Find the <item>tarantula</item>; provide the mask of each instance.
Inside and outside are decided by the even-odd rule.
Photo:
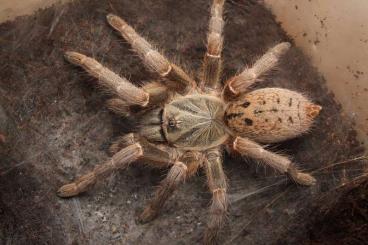
[[[300,93],[280,88],[265,88],[248,92],[249,87],[260,79],[259,77],[274,67],[280,58],[290,47],[289,43],[283,42],[270,49],[250,67],[246,67],[242,72],[222,84],[220,80],[221,72],[224,22],[223,17],[223,8],[225,0],[213,0],[207,42],[207,49],[200,74],[200,80],[198,84],[179,67],[169,61],[122,19],[112,14],[107,15],[107,22],[120,33],[142,59],[145,65],[160,76],[161,80],[152,82],[140,87],[135,86],[126,79],[119,76],[93,59],[77,52],[66,52],[65,56],[68,61],[83,68],[91,75],[98,78],[100,86],[111,92],[116,97],[108,101],[108,107],[118,114],[135,119],[138,126],[134,132],[121,137],[110,147],[115,154],[106,162],[95,167],[93,171],[80,177],[73,182],[63,186],[57,191],[60,197],[71,197],[85,191],[97,181],[117,169],[125,169],[133,162],[143,162],[157,168],[171,167],[166,177],[161,183],[152,199],[139,218],[144,223],[154,218],[175,189],[177,185],[195,174],[199,168],[204,168],[212,198],[209,214],[209,219],[204,238],[206,244],[215,243],[226,216],[228,206],[227,195],[228,187],[222,164],[223,149],[245,156],[256,159],[287,175],[298,184],[309,186],[314,184],[316,180],[310,174],[300,172],[289,158],[267,151],[260,143],[273,143],[290,139],[308,131],[321,108]]]

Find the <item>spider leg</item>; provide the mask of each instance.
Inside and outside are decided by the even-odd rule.
[[[235,150],[241,154],[248,156],[252,158],[261,160],[264,163],[268,165],[282,173],[289,175],[297,184],[309,186],[314,185],[316,181],[314,177],[309,174],[300,172],[296,167],[291,160],[284,156],[279,155],[266,150],[260,145],[250,140],[241,137],[237,137],[233,144],[234,151]]]
[[[92,185],[100,178],[105,175],[110,174],[113,170],[126,168],[130,163],[136,160],[143,155],[143,153],[141,145],[137,143],[126,147],[121,150],[114,155],[111,159],[104,163],[96,166],[93,171],[84,175],[80,177],[72,183],[63,186],[57,191],[58,196],[63,197],[69,197],[77,195],[80,193],[85,191]]]
[[[125,169],[133,162],[137,161],[138,159],[151,165],[151,166],[160,168],[172,165],[176,160],[178,155],[175,149],[165,146],[161,148],[145,141],[141,139],[137,142],[137,137],[133,134],[127,134],[119,143],[123,148],[115,153],[111,158],[111,159],[102,164],[98,165],[90,172],[80,177],[73,182],[60,187],[57,193],[59,197],[71,197],[86,191],[100,179],[108,176],[114,171],[118,169]],[[115,146],[116,149],[119,146]]]
[[[227,81],[225,86],[224,93],[225,97],[233,97],[245,92],[248,88],[250,86],[256,82],[259,78],[261,76],[275,67],[277,63],[281,57],[290,47],[290,43],[286,42],[278,44],[272,48],[267,51],[262,57],[257,60],[253,66],[249,68],[247,67],[239,74],[231,78]]]
[[[209,29],[207,39],[207,51],[204,57],[201,73],[201,88],[209,87],[214,89],[218,88],[221,84],[220,83],[221,67],[222,63],[221,58],[221,54],[223,46],[223,30],[224,26],[223,13],[223,8],[225,0],[213,0],[211,11],[211,16],[209,24]]]
[[[184,163],[180,162],[175,162],[166,177],[161,183],[155,194],[155,196],[148,206],[144,210],[138,219],[142,222],[146,222],[150,221],[155,218],[159,210],[164,204],[164,203],[174,191],[179,183],[183,182],[187,176],[187,167]]]
[[[143,163],[150,166],[158,168],[163,168],[167,167],[171,165],[179,159],[181,153],[174,148],[170,147],[166,145],[158,144],[153,144],[149,142],[145,139],[134,133],[129,133],[118,138],[110,147],[109,151],[113,154],[117,152],[121,149],[130,145],[138,143],[142,146],[144,154],[139,160]]]
[[[149,102],[147,106],[147,107],[161,105],[166,102],[170,100],[173,94],[165,85],[159,82],[154,81],[146,84],[142,87],[144,91],[148,93],[149,95]],[[108,109],[109,109],[115,113],[124,117],[126,117],[130,115],[132,111],[132,107],[126,102],[123,100],[119,98],[114,98],[107,100],[107,105]]]
[[[228,206],[227,193],[227,186],[226,177],[222,165],[221,153],[219,149],[212,149],[207,152],[206,157],[204,164],[206,174],[209,188],[212,193],[212,203],[210,207],[209,215],[209,219],[204,239],[204,244],[215,244],[217,241],[218,234],[224,224]]]
[[[165,79],[165,83],[170,89],[178,92],[181,94],[185,94],[187,93],[196,86],[196,83],[179,67],[167,60],[167,58],[165,57],[152,47],[153,46],[149,43],[142,37],[129,25],[121,18],[112,14],[107,15],[107,20],[110,25],[121,34],[126,41],[131,44],[132,47],[141,58],[146,66],[151,69]]]
[[[66,52],[65,57],[68,61],[85,69],[89,74],[98,79],[99,79],[99,83],[102,87],[115,94],[128,105],[135,105],[146,106],[149,101],[149,94],[142,89],[135,86],[126,79],[119,76],[98,62],[94,59],[86,56],[82,54],[75,52]]]
[[[156,81],[152,81],[154,82],[150,82],[144,85],[143,88],[150,96],[150,104],[155,105],[159,104],[164,103],[170,99],[172,95],[172,91],[169,90],[168,87],[161,83]]]
[[[139,218],[140,221],[144,223],[150,221],[155,218],[166,201],[172,194],[180,183],[184,182],[188,178],[192,176],[196,173],[198,169],[201,164],[198,154],[192,153],[194,152],[190,152],[186,154],[180,158],[180,161],[175,162],[168,173],[165,179],[161,183],[156,192],[154,197],[147,206],[142,213]]]

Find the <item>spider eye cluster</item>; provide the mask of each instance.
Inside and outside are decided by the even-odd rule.
[[[170,118],[168,122],[168,126],[171,128],[175,128],[177,124],[175,118]]]

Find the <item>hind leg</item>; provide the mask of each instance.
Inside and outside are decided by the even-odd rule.
[[[286,52],[290,47],[290,43],[286,42],[278,44],[272,48],[267,51],[262,57],[258,59],[252,67],[245,67],[243,71],[239,74],[229,79],[226,83],[223,93],[225,99],[229,100],[235,97],[235,98],[241,94],[247,91],[248,88],[259,80],[260,77],[265,74],[271,70],[276,66],[282,55],[286,53]]]
[[[243,155],[245,155],[255,159],[259,159],[264,163],[284,174],[286,174],[291,177],[292,180],[301,185],[310,186],[316,184],[316,179],[308,173],[303,173],[299,171],[291,160],[284,156],[279,155],[266,150],[258,144],[248,139],[237,137],[233,144],[233,148],[238,152]]]

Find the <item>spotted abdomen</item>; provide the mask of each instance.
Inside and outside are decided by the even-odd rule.
[[[319,113],[321,107],[312,103],[310,100],[301,94],[290,90],[278,88],[264,88],[248,93],[240,100],[229,104],[226,110],[225,116],[225,120],[229,128],[233,130],[235,134],[242,136],[247,137],[259,142],[270,143],[278,142],[295,137],[307,131],[311,127],[313,120]]]

